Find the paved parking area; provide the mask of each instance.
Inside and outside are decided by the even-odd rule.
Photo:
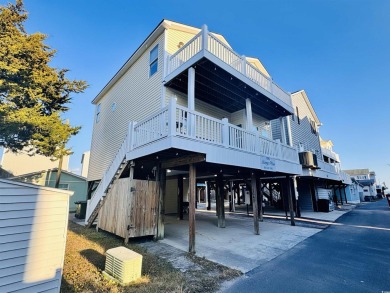
[[[197,212],[196,217],[196,255],[232,268],[238,269],[245,273],[262,264],[269,261],[293,247],[305,239],[321,231],[321,229],[293,226],[269,222],[260,222],[260,235],[255,235],[253,231],[253,218],[250,216],[244,216],[226,215],[226,228],[218,228],[215,212]],[[165,216],[165,239],[160,242],[167,244],[184,251],[188,251],[188,222],[186,219],[181,221],[177,220],[176,216]]]

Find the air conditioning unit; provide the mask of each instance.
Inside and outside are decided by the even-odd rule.
[[[307,151],[299,153],[299,157],[300,163],[304,168],[318,168],[317,157],[316,155],[309,151]]]
[[[142,255],[124,247],[119,247],[107,250],[106,255],[105,271],[103,273],[106,277],[115,279],[117,281],[122,285],[125,285],[131,282],[136,280],[141,277],[142,263]]]

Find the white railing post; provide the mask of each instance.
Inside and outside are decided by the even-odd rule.
[[[175,98],[171,98],[168,108],[168,136],[175,136],[176,134],[176,100]]]
[[[222,142],[225,147],[229,147],[229,131],[228,118],[223,118],[222,121]]]
[[[243,55],[241,56],[242,60],[242,63],[241,61],[242,67],[242,74],[246,76],[246,57],[247,56]]]
[[[283,159],[282,150],[282,144],[279,140],[278,142],[278,148],[277,146],[278,150],[278,154],[276,156]]]
[[[170,54],[166,53],[164,63],[164,79],[170,72]]]
[[[135,122],[133,121],[132,120],[129,124],[128,128],[127,143],[127,152],[133,150],[134,142],[134,130]]]
[[[260,149],[261,145],[260,147],[261,140],[260,142],[261,138],[260,134],[257,130],[255,133],[256,137],[255,140],[256,138],[255,145],[255,152],[256,154],[260,154]]]
[[[209,34],[207,25],[204,24],[202,27],[202,49],[207,50],[208,50],[208,34]]]

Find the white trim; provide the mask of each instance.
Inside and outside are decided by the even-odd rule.
[[[0,179],[0,182],[7,184],[15,185],[20,186],[31,188],[45,190],[60,193],[66,194],[67,195],[72,196],[74,192],[72,191],[67,191],[59,189],[48,187],[41,186],[28,183],[22,183],[22,182],[5,179]]]

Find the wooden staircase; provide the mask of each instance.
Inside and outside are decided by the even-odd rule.
[[[92,212],[90,216],[87,221],[86,226],[87,228],[91,227],[97,217],[98,214],[101,208],[104,204],[106,197],[107,194],[112,187],[114,183],[120,176],[122,172],[126,165],[126,159],[124,159],[120,165],[120,166],[115,174],[114,178],[112,179],[104,193],[103,197],[100,200]]]
[[[91,199],[87,203],[87,207],[85,223],[86,227],[91,227],[97,217],[98,214],[105,201],[106,196],[108,192],[112,187],[115,181],[119,178],[123,171],[127,163],[126,158],[126,154],[129,149],[128,144],[131,144],[128,141],[128,136],[126,136],[114,159],[104,174],[102,179],[96,189]]]

